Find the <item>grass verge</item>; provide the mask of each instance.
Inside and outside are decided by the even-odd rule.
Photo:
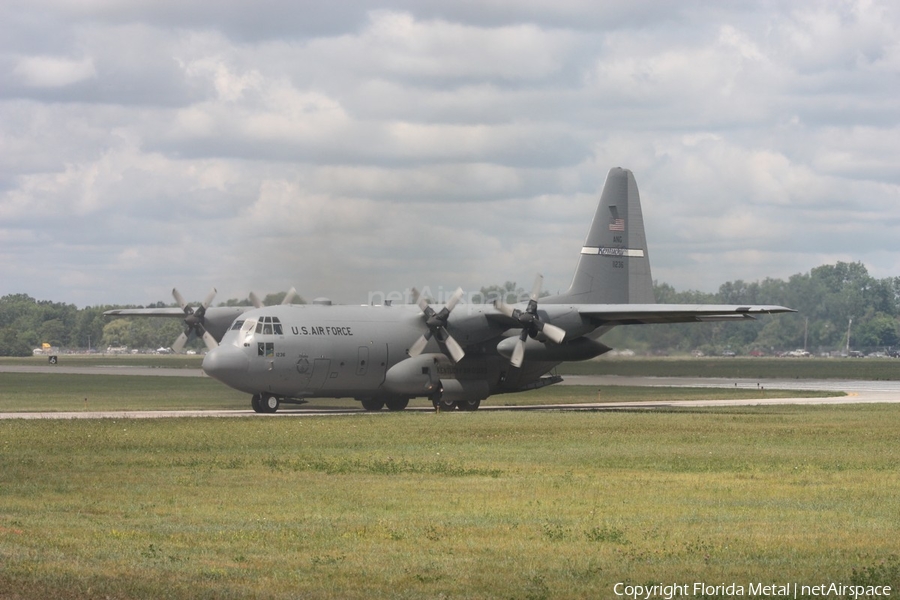
[[[710,583],[867,581],[898,585],[897,539],[900,535],[900,484],[896,405],[759,407],[640,413],[407,413],[334,418],[0,421],[0,598],[31,598],[577,598],[611,598],[615,582],[705,581]]]

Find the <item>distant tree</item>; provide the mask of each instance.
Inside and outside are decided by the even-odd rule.
[[[33,348],[22,340],[18,338],[16,330],[10,327],[0,327],[0,356],[14,357],[31,356]]]
[[[117,346],[125,346],[132,348],[154,349],[160,347],[170,347],[180,334],[182,329],[182,320],[163,317],[116,318],[104,326],[102,336],[99,343],[100,347]]]
[[[131,319],[119,318],[111,321],[104,326],[103,331],[103,335],[101,341],[102,346],[106,347],[111,346],[127,346],[131,340],[131,330],[132,324]]]
[[[233,298],[219,304],[219,306],[232,307],[238,307],[251,306],[252,304],[248,298]]]
[[[898,323],[896,318],[883,313],[879,313],[869,318],[864,320],[853,335],[853,342],[855,346],[867,348],[876,347],[889,347],[896,346],[900,340],[900,336],[898,336]]]
[[[286,291],[266,295],[262,303],[267,306],[280,305],[286,297],[287,293]],[[300,295],[295,295],[291,302],[294,304],[306,304],[306,302]]]
[[[527,291],[512,281],[507,281],[501,285],[493,285],[481,288],[479,292],[472,295],[471,302],[475,304],[491,304],[498,300],[510,305],[522,302],[527,302],[530,298],[531,290]],[[551,294],[545,290],[541,290],[540,297],[545,297]]]
[[[38,331],[38,335],[41,343],[48,343],[52,346],[57,347],[66,346],[65,340],[69,338],[69,330],[61,319],[50,319],[40,324]]]
[[[280,292],[268,294],[262,299],[262,303],[266,306],[271,306],[281,304],[288,292],[284,291],[285,292]],[[248,296],[247,298],[239,299],[231,299],[219,304],[219,306],[236,307],[251,306],[252,304]],[[300,296],[295,296],[291,303],[296,304],[306,304],[306,301]]]
[[[25,294],[12,294],[0,298],[0,326],[9,326],[33,313],[36,305],[35,299]]]
[[[104,307],[88,307],[78,311],[73,329],[70,335],[70,344],[75,347],[80,348],[97,348],[101,343],[103,332],[103,328],[107,322],[107,318],[103,316]]]

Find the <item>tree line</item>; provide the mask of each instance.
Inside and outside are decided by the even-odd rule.
[[[805,349],[813,353],[834,353],[856,350],[868,351],[892,349],[900,344],[900,277],[874,279],[861,262],[840,262],[814,268],[809,273],[793,275],[786,280],[769,278],[756,282],[733,281],[723,284],[716,293],[679,292],[667,284],[654,284],[658,303],[693,304],[759,304],[780,305],[795,309],[798,313],[760,316],[753,322],[714,322],[701,325],[691,324],[657,325],[650,327],[617,328],[604,338],[604,343],[619,348],[630,348],[646,352],[689,352],[698,350],[708,354],[718,354],[730,351],[740,354],[759,353],[766,354],[795,349]]]
[[[64,350],[81,351],[94,350],[104,352],[109,346],[143,349],[169,348],[180,334],[184,326],[181,319],[164,317],[110,318],[103,316],[103,312],[115,308],[153,308],[176,307],[175,303],[156,302],[143,306],[116,306],[108,305],[80,308],[75,305],[34,299],[26,294],[12,294],[0,298],[0,356],[29,356],[44,344]],[[262,302],[266,305],[279,304],[287,292],[282,292],[266,296]],[[250,301],[245,299],[231,299],[218,306],[250,306]],[[203,347],[202,341],[193,339],[186,347],[198,349]],[[303,298],[296,298],[294,303],[304,303]],[[200,303],[194,302],[192,306],[197,307]]]
[[[900,346],[900,277],[874,279],[861,262],[839,263],[814,268],[809,273],[793,275],[786,280],[769,278],[755,282],[734,281],[722,284],[717,292],[679,291],[667,283],[654,282],[657,302],[679,304],[775,304],[797,309],[797,314],[761,316],[756,321],[619,327],[603,337],[604,343],[616,348],[628,348],[647,353],[685,353],[698,350],[708,354],[730,351],[740,354],[758,352],[767,353],[804,347],[812,352],[839,351],[848,347],[852,349],[882,349]],[[152,349],[170,346],[184,328],[179,318],[130,318],[108,319],[101,314],[113,306],[79,308],[74,305],[34,299],[26,294],[12,294],[0,298],[0,356],[27,356],[44,343],[70,350],[105,349],[110,345]],[[528,294],[514,282],[480,288],[483,301],[502,296],[512,303]],[[278,304],[285,295],[281,293],[268,295],[263,302],[267,305]],[[249,305],[248,300],[230,299],[219,306]],[[158,302],[145,308],[173,306]],[[203,343],[194,342],[199,349]]]

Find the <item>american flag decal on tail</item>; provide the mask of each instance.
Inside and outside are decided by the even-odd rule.
[[[625,223],[624,219],[616,218],[610,218],[609,229],[611,231],[620,231],[624,232],[625,228]]]

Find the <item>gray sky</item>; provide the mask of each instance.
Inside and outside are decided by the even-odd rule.
[[[607,172],[613,165],[633,169],[641,193],[654,278],[682,289],[713,291],[726,281],[784,278],[833,261],[863,261],[874,277],[900,276],[900,5],[891,1],[701,2],[558,0],[403,1],[219,0],[7,0],[0,5],[0,296],[15,293],[82,305],[168,302],[173,285],[189,298],[201,298],[215,285],[219,300],[295,288],[308,299],[324,295],[340,302],[364,303],[370,292],[420,287],[471,290],[512,279],[527,289],[540,271],[550,292],[566,289]]]

